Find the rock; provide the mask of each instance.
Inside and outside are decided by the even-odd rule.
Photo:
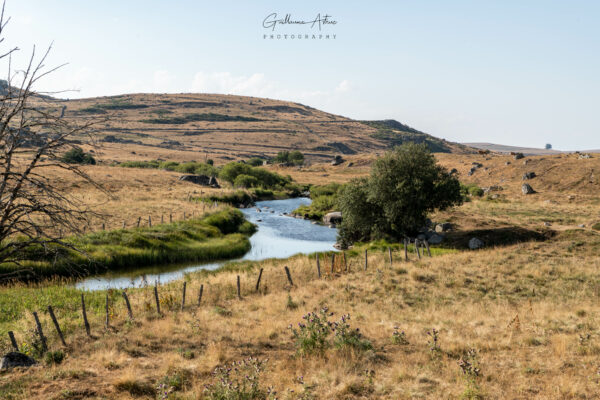
[[[580,154],[578,158],[581,159],[589,159],[592,157],[588,154]]]
[[[510,161],[506,161],[505,164],[505,165],[509,166],[507,165],[511,165],[511,162]]]
[[[347,164],[347,167],[351,167],[355,165],[353,164],[355,163],[351,162]]]
[[[314,225],[318,224],[318,221],[313,221],[310,223]]]
[[[551,226],[551,223],[546,221],[542,224],[547,227]]]
[[[301,196],[304,197],[310,197],[310,193],[309,191],[305,191],[301,193]]]
[[[342,220],[342,213],[337,211],[336,212],[332,212],[328,213],[323,216],[323,222],[327,224],[336,224],[341,222]]]
[[[336,155],[331,163],[332,166],[340,165],[341,164],[345,161],[340,155]]]
[[[481,248],[484,246],[484,242],[479,239],[475,237],[474,237],[470,239],[468,245],[471,250],[473,250]]]
[[[329,224],[329,228],[333,228],[332,229],[336,228],[336,224]]]
[[[443,222],[445,223],[437,224],[435,228],[435,232],[440,233],[445,232],[451,229],[452,228],[452,224],[448,222]]]
[[[522,193],[525,195],[536,193],[535,191],[529,184],[525,183],[522,186]]]
[[[580,228],[585,228],[585,224],[581,224],[577,226]]]
[[[435,245],[439,244],[443,241],[444,237],[435,233],[434,233],[427,239],[429,244],[431,244]]]
[[[568,201],[573,201],[575,198],[576,197],[572,195],[568,195],[567,198]]]
[[[182,175],[178,180],[196,184],[204,186],[207,186],[216,188],[220,187],[215,177],[211,177],[204,175]]]
[[[457,172],[459,171],[455,168],[452,168],[450,171],[450,173],[451,175],[459,173]]]
[[[517,160],[524,158],[524,154],[520,152],[515,152],[517,153],[511,153],[516,161]]]
[[[487,194],[490,192],[495,191],[502,191],[503,189],[503,187],[496,185],[492,185],[492,186],[485,188],[483,188],[484,193]]]
[[[421,234],[418,234],[416,238],[421,241],[427,239],[427,236],[423,233],[419,233]]]
[[[527,180],[532,179],[536,177],[536,173],[534,172],[527,172],[523,174],[522,180]]]
[[[474,174],[477,170],[477,168],[475,167],[473,167],[469,170],[468,175],[469,176],[470,176]]]
[[[33,359],[22,353],[18,352],[9,352],[0,359],[0,370],[4,370],[13,368],[18,367],[29,367],[38,363]]]
[[[523,161],[523,165],[528,165],[529,161],[528,159],[527,159]]]
[[[479,168],[483,167],[483,164],[482,164],[478,162],[473,162],[472,165],[473,166],[477,168]]]

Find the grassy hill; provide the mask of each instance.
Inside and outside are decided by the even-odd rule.
[[[296,149],[302,151],[310,161],[329,160],[336,154],[379,153],[406,141],[425,142],[435,152],[470,152],[468,147],[436,138],[392,120],[380,121],[358,121],[328,113],[297,103],[252,97],[211,94],[130,94],[118,96],[71,100],[40,100],[40,107],[59,110],[64,109],[65,117],[72,120],[94,117],[107,119],[97,127],[97,134],[102,148],[98,158],[107,161],[122,161],[136,159],[165,159],[178,161],[212,159],[219,162],[252,157],[270,157],[283,150]]]

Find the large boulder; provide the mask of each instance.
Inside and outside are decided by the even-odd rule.
[[[444,239],[444,237],[443,236],[436,233],[434,233],[430,235],[427,240],[429,244],[436,245],[441,243]]]
[[[18,367],[29,367],[38,363],[34,359],[22,353],[18,352],[9,352],[0,359],[0,370],[4,370],[13,368]]]
[[[342,164],[345,160],[340,155],[336,155],[331,163],[332,166],[336,166]]]
[[[522,193],[525,195],[536,193],[534,189],[529,184],[525,183],[522,186]]]
[[[341,223],[342,219],[342,214],[343,213],[335,211],[337,212],[332,212],[325,214],[323,218],[323,222],[327,224],[337,224]]]
[[[484,246],[484,242],[481,240],[475,237],[474,237],[470,239],[468,245],[471,250],[475,250],[483,247]]]
[[[524,158],[524,154],[520,152],[515,152],[511,153],[514,157],[515,160],[518,160]]]
[[[216,188],[220,187],[215,177],[211,177],[204,175],[182,175],[178,180],[196,184],[204,186],[207,186]]]
[[[528,180],[532,179],[536,177],[536,173],[534,172],[526,172],[525,174],[524,172],[522,179],[524,180]]]
[[[451,229],[452,227],[451,223],[447,222],[443,222],[445,223],[437,224],[434,230],[439,233],[445,232]]]

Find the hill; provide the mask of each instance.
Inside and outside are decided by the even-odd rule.
[[[574,153],[571,151],[563,151],[551,149],[531,148],[527,147],[513,146],[498,144],[482,142],[475,142],[471,143],[463,143],[463,145],[473,148],[478,149],[485,150],[489,150],[494,152],[503,153],[520,152],[526,155],[546,155],[566,153]],[[580,152],[593,153],[599,153],[600,150],[583,150]]]
[[[302,151],[310,161],[329,160],[336,154],[380,153],[405,141],[415,141],[427,143],[432,151],[453,153],[470,151],[466,146],[442,140],[392,120],[380,121],[358,121],[324,112],[298,103],[251,97],[211,94],[129,94],[119,96],[66,100],[45,101],[38,106],[61,110],[64,106],[65,117],[74,120],[90,117],[107,117],[105,123],[97,128],[97,133],[103,148],[98,157],[107,161],[120,161],[136,159],[165,159],[181,161],[211,159],[221,162],[242,158],[257,157],[269,157],[283,150],[296,149]]]

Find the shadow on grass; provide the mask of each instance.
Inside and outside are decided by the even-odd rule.
[[[467,249],[469,248],[468,244],[471,238],[477,238],[483,241],[486,247],[501,246],[506,246],[524,242],[539,241],[537,242],[545,241],[555,236],[556,232],[548,229],[542,230],[531,230],[520,227],[502,227],[504,228],[481,229],[464,231],[448,232],[442,246],[446,248]]]

